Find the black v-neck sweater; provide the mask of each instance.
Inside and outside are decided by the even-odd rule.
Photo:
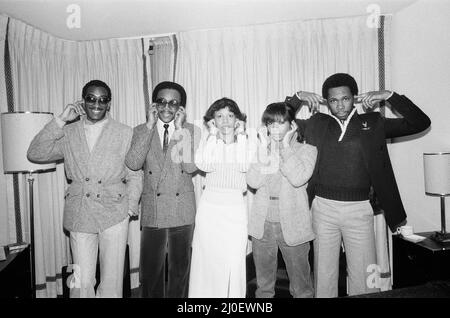
[[[316,187],[316,195],[321,197],[338,201],[357,201],[368,200],[370,187],[370,177],[364,164],[363,157],[360,145],[360,135],[361,125],[353,116],[348,125],[342,140],[338,141],[341,133],[341,129],[337,121],[332,121],[328,127],[322,150],[322,154],[318,170],[319,178]]]

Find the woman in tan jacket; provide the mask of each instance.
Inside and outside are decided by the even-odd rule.
[[[248,185],[257,190],[249,216],[248,229],[252,239],[253,255],[256,269],[257,283],[256,298],[273,297],[276,279],[278,247],[280,248],[286,267],[290,282],[290,292],[293,297],[313,297],[313,288],[308,257],[310,246],[309,241],[314,239],[310,212],[306,190],[307,183],[312,174],[316,162],[317,152],[316,147],[299,142],[297,136],[294,110],[285,103],[275,103],[268,105],[262,116],[263,125],[259,132],[259,140],[257,161],[251,165],[246,177]]]

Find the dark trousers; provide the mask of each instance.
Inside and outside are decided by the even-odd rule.
[[[192,237],[194,225],[188,225],[184,226],[160,229],[156,228],[143,227],[141,237],[140,272],[140,278],[142,297],[147,298],[186,298],[188,294],[188,289],[191,255],[191,249]],[[165,283],[166,281],[165,272],[166,254],[167,252],[168,270],[168,285],[166,289]]]

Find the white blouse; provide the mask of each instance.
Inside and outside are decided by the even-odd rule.
[[[244,192],[247,187],[245,174],[248,170],[251,162],[254,156],[256,145],[248,139],[246,135],[239,135],[236,142],[230,144],[226,144],[215,136],[205,134],[206,138],[202,138],[199,147],[196,152],[195,159],[195,163],[199,169],[206,173],[205,183],[206,187],[217,188],[240,189]]]

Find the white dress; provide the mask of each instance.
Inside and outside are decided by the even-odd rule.
[[[249,154],[245,136],[239,136],[237,143],[227,145],[213,137],[202,141],[196,155],[196,163],[199,169],[206,172],[205,187],[198,204],[192,246],[192,253],[189,288],[189,298],[244,298],[246,294],[246,254],[248,238],[247,229],[247,206],[243,193],[246,189],[245,173],[249,165]]]

